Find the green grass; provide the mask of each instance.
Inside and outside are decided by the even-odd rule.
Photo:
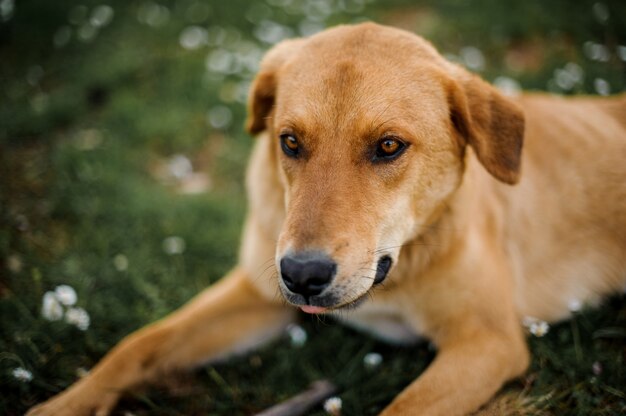
[[[329,26],[368,19],[398,25],[426,36],[455,60],[466,45],[480,48],[485,59],[480,74],[490,82],[503,75],[516,80],[526,89],[547,89],[562,93],[597,93],[598,78],[607,81],[613,93],[625,90],[626,64],[617,52],[626,46],[626,7],[619,1],[603,2],[610,17],[603,21],[603,9],[592,1],[510,2],[488,1],[367,1],[345,0],[346,10],[338,10],[339,1],[329,1],[332,13],[313,7],[305,19],[303,0],[255,2],[240,0],[200,3],[190,0],[149,2],[115,0],[108,3],[114,10],[113,19],[89,39],[88,19],[100,2],[88,0],[80,2],[18,1],[11,16],[0,14],[0,312],[0,414],[15,415],[75,382],[77,368],[91,368],[123,335],[169,313],[224,274],[234,263],[245,205],[243,194],[243,171],[252,140],[242,132],[245,109],[242,95],[255,70],[249,63],[226,74],[206,70],[208,56],[218,50],[248,54],[252,62],[269,46],[254,35],[263,20],[276,22],[294,34],[311,25]],[[188,376],[175,376],[122,402],[116,412],[140,415],[251,414],[299,392],[315,379],[328,378],[340,385],[345,415],[375,414],[426,367],[434,354],[426,344],[408,348],[390,347],[325,320],[302,318],[309,337],[306,346],[297,349],[285,336],[255,354],[204,368]],[[626,308],[622,294],[598,309],[581,311],[573,320],[554,326],[546,337],[529,339],[534,358],[528,376],[507,386],[509,391],[528,396],[538,411],[550,414],[605,415],[626,414],[626,355]],[[60,284],[69,284],[78,292],[78,304],[91,316],[90,328],[84,332],[62,321],[50,322],[41,316],[42,296]],[[174,185],[158,179],[155,172],[175,154],[184,154],[211,179],[211,191],[197,195],[179,194]],[[179,46],[179,34],[191,24],[208,29],[208,44],[190,51]],[[567,64],[576,63],[585,76],[570,86],[557,81]],[[163,250],[163,240],[175,235],[185,240],[185,253],[169,255]],[[385,357],[381,367],[370,371],[363,366],[363,356],[375,350]],[[18,381],[11,372],[20,366],[34,374],[31,382]],[[230,111],[230,123],[214,127],[225,107]],[[121,254],[129,261],[126,269],[120,271],[113,260]],[[592,52],[608,50],[608,59],[589,59]],[[213,54],[213,69],[223,63]],[[68,29],[71,35],[67,43],[61,42]],[[214,125],[206,121],[212,113]]]

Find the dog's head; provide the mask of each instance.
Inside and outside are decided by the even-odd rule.
[[[426,225],[432,223],[460,184],[464,169],[464,154],[468,145],[488,172],[501,181],[512,184],[518,180],[524,123],[522,111],[488,84],[441,57],[429,43],[408,32],[368,23],[331,29],[310,38],[285,41],[269,51],[252,86],[247,129],[253,134],[266,130],[279,160],[279,174],[285,190],[286,216],[277,246],[276,261],[281,277],[279,285],[286,299],[309,313],[356,304],[374,286],[383,281],[398,258],[402,245],[419,235]]]

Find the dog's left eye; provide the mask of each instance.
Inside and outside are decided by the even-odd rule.
[[[385,161],[392,160],[396,158],[406,149],[407,145],[399,139],[392,137],[386,137],[378,142],[373,160],[374,161]]]
[[[280,137],[281,147],[283,151],[287,156],[294,157],[298,156],[299,150],[299,144],[297,140],[294,135],[290,134],[281,134]]]

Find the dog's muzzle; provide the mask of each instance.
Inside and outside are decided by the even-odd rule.
[[[364,295],[346,304],[344,300],[331,290],[326,290],[331,284],[337,273],[338,264],[325,253],[316,251],[304,251],[304,252],[286,254],[280,261],[280,274],[283,282],[282,288],[283,294],[287,301],[298,306],[306,313],[322,313],[338,307],[355,307],[364,299]],[[387,276],[392,266],[392,257],[385,255],[378,260],[373,285],[377,285],[383,282]]]

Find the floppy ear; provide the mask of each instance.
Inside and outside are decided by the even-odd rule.
[[[248,101],[248,115],[246,123],[246,128],[249,133],[253,134],[257,134],[266,129],[267,125],[266,121],[274,104],[276,91],[280,70],[293,54],[297,53],[305,39],[292,39],[281,42],[267,52],[261,63],[259,72],[251,85]]]
[[[524,132],[524,115],[521,109],[512,101],[504,96],[495,88],[474,75],[461,70],[463,78],[459,83],[453,82],[449,96],[452,120],[455,127],[464,139],[473,149],[478,159],[490,174],[501,181],[510,184],[515,184],[519,181],[521,162],[521,154]]]

